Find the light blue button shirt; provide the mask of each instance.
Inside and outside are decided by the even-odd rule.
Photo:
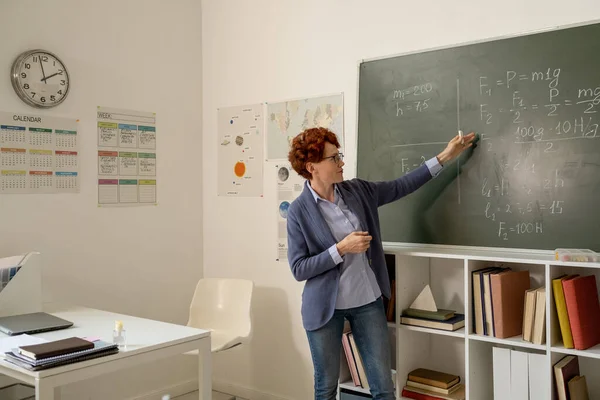
[[[349,253],[341,257],[338,252],[336,245],[332,245],[328,250],[335,263],[340,264],[341,272],[336,304],[336,309],[345,309],[359,307],[372,302],[382,295],[374,273],[370,266],[365,252],[358,254]],[[306,183],[314,198],[322,215],[330,229],[333,236],[338,243],[351,233],[355,231],[362,231],[363,227],[357,217],[348,207],[336,187],[334,193],[334,202],[322,198],[315,192],[307,181]],[[435,157],[425,162],[433,178],[443,169]]]

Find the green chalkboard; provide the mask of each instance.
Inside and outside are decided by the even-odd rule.
[[[441,174],[416,192],[394,203],[379,208],[382,236],[384,241],[533,249],[554,249],[560,247],[580,247],[600,251],[600,69],[600,24],[588,24],[537,33],[403,55],[362,62],[359,67],[359,90],[357,176],[371,181],[390,180],[403,175],[439,153],[460,127],[465,133],[475,131],[480,139],[476,148],[445,167]]]

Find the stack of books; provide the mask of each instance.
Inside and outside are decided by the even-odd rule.
[[[117,353],[118,351],[118,345],[101,341],[100,340],[92,341],[76,337],[72,337],[66,339],[15,348],[4,354],[6,361],[25,369],[35,371],[64,365]]]
[[[407,398],[421,400],[465,400],[465,388],[461,381],[460,376],[423,368],[419,368],[410,372],[408,376],[407,382],[401,393],[402,397]]]
[[[577,356],[570,355],[563,358],[553,366],[557,390],[558,400],[589,400],[589,395],[585,376],[580,375],[579,365]]]
[[[595,275],[581,276],[575,275],[564,275],[552,280],[553,292],[564,348],[585,350],[600,343],[600,306]]]
[[[525,301],[523,313],[523,340],[540,345],[545,344],[546,340],[546,325],[545,321],[546,311],[546,292],[545,287],[540,287],[538,288],[530,289],[525,292]]]
[[[453,331],[464,327],[464,314],[458,313],[454,310],[446,309],[438,309],[429,286],[427,285],[410,307],[402,311],[401,320],[401,324],[442,330]]]
[[[473,319],[473,330],[476,334],[490,336],[504,339],[522,335],[524,323],[523,318],[524,314],[525,294],[530,288],[530,276],[529,271],[514,271],[509,268],[489,267],[472,271]],[[545,305],[545,301],[541,301],[540,306]]]
[[[363,362],[356,344],[356,342],[348,324],[346,324],[342,338],[342,344],[353,383],[357,387],[361,387],[365,389],[369,389],[369,387]]]
[[[464,314],[457,313],[453,310],[439,309],[436,311],[431,311],[409,308],[402,311],[401,324],[437,329],[450,331],[454,331],[463,327],[464,327]]]

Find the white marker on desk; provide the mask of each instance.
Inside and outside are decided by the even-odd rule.
[[[463,133],[462,129],[461,131],[460,129],[458,132],[460,139],[461,144],[464,144]]]

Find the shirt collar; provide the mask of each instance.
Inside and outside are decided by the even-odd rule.
[[[318,203],[318,200],[327,201],[317,194],[311,186],[309,181],[307,179],[305,183],[309,189],[316,203]],[[339,191],[338,188],[336,184],[334,184],[334,203],[339,195]]]

